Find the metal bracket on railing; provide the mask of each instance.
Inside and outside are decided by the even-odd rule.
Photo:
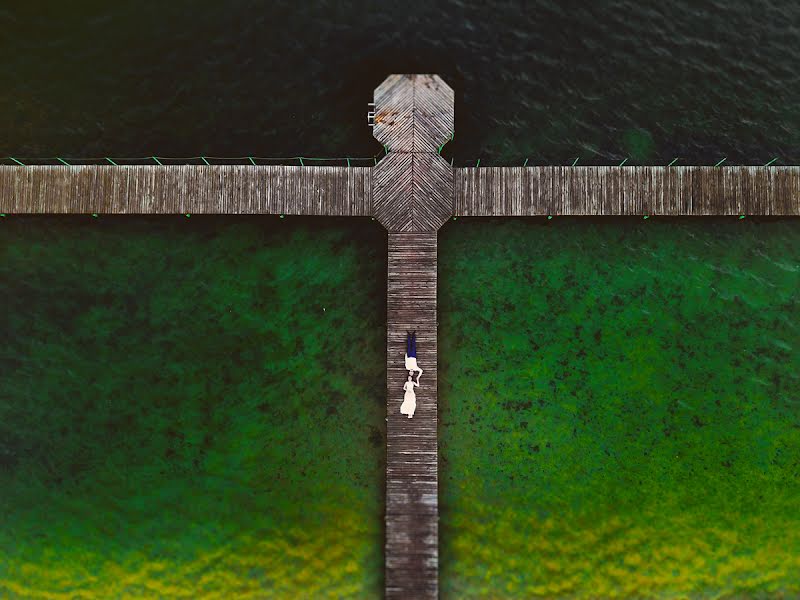
[[[375,105],[374,101],[373,103],[368,103],[368,108],[374,109],[368,111],[367,116],[368,126],[373,127],[374,127],[375,111],[374,112]]]

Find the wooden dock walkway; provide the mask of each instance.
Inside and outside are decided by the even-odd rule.
[[[372,194],[373,214],[388,229],[387,340],[387,443],[385,577],[386,599],[432,600],[438,598],[438,457],[437,434],[438,415],[437,312],[437,230],[452,214],[453,179],[451,166],[438,155],[438,147],[451,137],[454,124],[453,91],[439,77],[392,75],[375,90],[375,137],[390,148],[389,154],[374,167]],[[412,419],[400,413],[408,372],[405,368],[405,342],[408,331],[416,331],[418,364],[424,371],[416,388],[417,408]]]
[[[389,151],[374,167],[233,166],[211,165],[153,166],[0,166],[0,213],[257,214],[372,216],[388,230],[387,336],[387,437],[385,583],[386,598],[429,600],[438,598],[437,299],[437,230],[452,216],[630,215],[800,215],[800,167],[519,167],[453,168],[439,156],[439,149],[454,133],[454,92],[436,75],[391,75],[375,90],[374,135]],[[417,330],[418,362],[424,372],[416,390],[417,408],[412,420],[400,413],[407,374],[404,363],[406,332]]]
[[[22,167],[0,166],[0,206],[5,213],[160,214],[274,214],[342,216],[372,216],[371,199],[371,167],[298,166],[192,165],[152,166],[59,165]]]
[[[800,215],[800,167],[769,167],[749,166],[727,167],[663,167],[641,166],[619,167],[554,167],[474,167],[454,169],[454,214],[460,216],[619,215]]]
[[[323,167],[226,165],[116,166],[90,165],[0,166],[0,211],[12,214],[181,214],[273,214],[343,216],[374,216],[391,231],[412,231],[412,210],[418,223],[431,228],[439,226],[451,216],[636,215],[704,216],[711,215],[800,215],[800,167],[702,167],[698,166],[676,167],[629,166],[619,167],[470,167],[452,169],[429,156],[391,152],[374,167]],[[443,198],[438,190],[447,190],[452,186],[452,195]],[[411,202],[396,202],[405,194]]]
[[[386,501],[385,523],[386,527],[386,598],[436,598],[438,569],[438,529],[437,368],[437,235],[435,231],[419,233],[388,233],[387,341],[387,446]],[[408,376],[404,361],[407,332],[416,330],[418,364],[424,371],[419,380],[421,385],[416,389],[416,412],[411,419],[399,412],[404,394],[403,386]]]

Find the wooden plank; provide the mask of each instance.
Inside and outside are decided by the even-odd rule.
[[[437,246],[436,231],[420,233],[389,233],[387,304],[387,450],[385,584],[386,599],[403,598],[435,599],[438,595],[438,524],[437,369]],[[416,388],[416,411],[412,419],[400,413],[407,373],[404,362],[406,336],[408,330],[417,330],[417,362],[424,371],[420,379],[420,387]]]
[[[436,153],[440,145],[450,138],[454,130],[454,91],[438,75],[420,74],[394,74],[387,77],[374,91],[375,113],[373,135],[392,152],[411,152]]]
[[[449,219],[453,212],[453,171],[448,163],[437,154],[389,152],[373,169],[372,184],[372,204],[375,218],[390,232],[435,231]]]
[[[324,167],[223,165],[133,166],[90,165],[76,166],[0,166],[0,213],[32,213],[173,214],[186,213],[209,214],[282,214],[342,216],[372,216],[370,200],[372,167]]]
[[[454,170],[454,206],[457,214],[468,216],[521,216],[559,214],[588,215],[641,215],[646,214],[683,215],[800,215],[800,167],[550,167],[458,168]]]

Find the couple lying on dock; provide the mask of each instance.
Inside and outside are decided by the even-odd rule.
[[[400,409],[401,414],[407,414],[409,419],[412,418],[416,408],[416,399],[414,387],[419,387],[419,379],[423,371],[417,364],[416,351],[416,331],[407,333],[405,360],[405,367],[409,372],[408,380],[404,384],[405,393],[403,402]],[[413,382],[413,375],[414,371],[418,371],[417,382]]]

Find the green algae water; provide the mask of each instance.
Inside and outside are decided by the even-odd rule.
[[[797,220],[671,219],[558,219],[548,220],[458,219],[440,231],[440,315],[441,585],[443,598],[800,598],[800,330],[800,230]]]
[[[381,596],[385,412],[385,233],[372,222],[304,219],[175,217],[79,217],[3,218],[0,231],[0,372],[0,597],[48,599],[177,598],[373,598]]]
[[[0,594],[12,598],[378,598],[382,596],[385,379],[385,232],[367,220],[242,217],[79,217],[7,217],[0,231],[0,290],[6,306],[0,315],[0,517]],[[796,219],[459,219],[440,231],[441,590],[443,598],[785,598],[800,595],[800,409],[796,317],[800,300],[800,230]]]

